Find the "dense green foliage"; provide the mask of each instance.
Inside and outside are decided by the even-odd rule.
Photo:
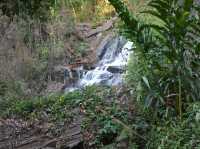
[[[84,121],[82,125],[83,131],[90,131],[97,137],[89,140],[88,144],[93,143],[98,146],[102,146],[106,139],[110,144],[116,138],[117,134],[119,135],[121,131],[120,130],[123,126],[112,121],[112,116],[121,119],[125,122],[128,120],[128,109],[123,111],[119,108],[119,104],[116,99],[115,90],[110,88],[104,87],[98,87],[92,86],[88,87],[81,91],[76,91],[68,93],[63,95],[59,94],[55,95],[50,95],[46,97],[36,97],[31,99],[17,100],[4,100],[4,108],[0,112],[1,112],[0,116],[3,117],[22,118],[28,120],[36,120],[34,119],[42,120],[47,118],[49,122],[63,123],[61,122],[69,123],[76,117],[81,115],[84,116]],[[97,127],[99,128],[94,128],[93,125],[94,122],[97,122]],[[106,112],[105,114],[98,110],[105,110]],[[98,129],[98,131],[93,131],[93,129]]]
[[[14,0],[16,1],[10,0],[2,0],[0,3],[0,10],[2,11],[3,15],[10,16],[8,17],[13,18],[15,16],[19,16],[26,19],[29,18],[38,20],[38,19],[43,22],[47,22],[48,21],[53,17],[57,16],[59,12],[60,9],[67,9],[68,11],[72,11],[72,12],[74,16],[77,21],[84,21],[88,19],[96,20],[101,20],[101,18],[97,18],[97,16],[99,17],[103,17],[97,13],[99,10],[103,11],[102,8],[99,8],[100,3],[105,3],[105,1],[99,2],[101,1],[95,0]],[[107,9],[107,6],[105,6],[105,9]]]
[[[17,1],[9,0],[4,0],[0,2],[0,9],[2,10],[3,14],[7,14],[6,15],[11,17],[15,15],[22,15],[24,17],[28,15],[28,16],[38,18],[42,20],[46,20],[49,16],[50,15],[50,11],[51,7],[52,7],[56,6],[54,5],[56,1],[52,0],[33,0],[29,1],[25,0],[15,0]]]
[[[149,3],[150,9],[142,13],[147,13],[157,17],[163,22],[161,26],[150,22],[146,24],[142,22],[138,22],[137,19],[134,19],[124,4],[119,0],[109,0],[113,5],[126,25],[129,33],[136,45],[136,54],[138,57],[138,63],[142,66],[138,80],[141,80],[141,83],[136,83],[141,85],[143,91],[142,92],[141,98],[146,105],[153,105],[159,109],[164,106],[167,109],[166,112],[171,108],[175,108],[177,113],[182,117],[182,108],[186,105],[182,104],[193,101],[198,101],[200,98],[199,92],[200,88],[199,71],[199,66],[200,62],[199,55],[200,48],[199,37],[200,37],[199,26],[200,26],[198,17],[199,13],[193,1],[186,0],[181,4],[175,0],[154,0]]]
[[[82,131],[85,141],[89,148],[91,144],[97,148],[120,148],[119,145],[127,144],[124,148],[137,149],[196,149],[200,148],[200,59],[200,33],[199,8],[193,0],[151,0],[143,12],[135,14],[128,8],[122,0],[109,0],[116,10],[120,17],[125,22],[121,32],[134,42],[135,46],[134,51],[129,62],[126,78],[131,88],[131,91],[125,87],[125,91],[119,92],[119,88],[103,87],[99,87],[93,86],[64,94],[51,94],[47,96],[38,96],[33,97],[32,93],[24,88],[22,81],[14,81],[0,80],[0,118],[9,118],[29,120],[33,121],[38,120],[53,123],[59,128],[61,123],[70,123],[76,118],[83,118]],[[64,52],[64,43],[69,41],[73,31],[74,25],[73,19],[83,20],[87,17],[89,13],[93,13],[97,1],[93,0],[65,0],[61,1],[51,0],[19,0],[15,1],[7,0],[0,1],[0,8],[4,14],[12,18],[14,15],[23,16],[18,20],[26,18],[26,21],[17,21],[23,29],[25,44],[31,49],[36,50],[33,57],[36,62],[34,65],[27,65],[24,75],[25,81],[28,81],[30,86],[35,86],[39,92],[45,86],[43,81],[52,76],[51,71],[53,67],[54,60],[61,59]],[[41,32],[40,38],[30,33],[34,32],[34,24],[43,30],[44,24],[36,23],[38,19],[55,23],[47,24],[52,30],[49,32]],[[72,37],[73,45],[80,56],[86,47],[85,43],[79,41],[79,45],[75,45],[75,41]],[[74,16],[67,16],[62,10],[68,7]],[[59,14],[58,8],[64,7],[61,10],[63,14]],[[67,30],[64,33],[63,28]],[[42,81],[42,85],[38,84]],[[180,119],[176,116],[179,115]]]
[[[154,141],[149,141],[148,146],[151,148],[158,148],[163,149],[167,148],[184,149],[189,149],[193,148],[198,149],[200,146],[200,131],[199,122],[200,124],[199,117],[199,110],[200,108],[199,103],[194,103],[189,106],[186,111],[184,115],[185,118],[184,118],[182,122],[178,121],[165,121],[165,122],[160,124],[160,125],[153,126],[150,132],[149,131],[150,136],[149,137]]]
[[[200,89],[199,71],[200,65],[199,53],[200,49],[200,33],[199,6],[192,0],[185,0],[181,1],[175,0],[154,0],[150,1],[146,10],[140,13],[141,15],[132,14],[121,0],[109,0],[125,24],[122,32],[135,43],[136,47],[129,63],[127,77],[128,82],[135,92],[135,97],[147,111],[147,120],[149,116],[153,119],[150,120],[151,129],[148,133],[149,140],[144,148],[158,148],[162,149],[167,148],[199,148],[199,101],[200,97],[199,93]],[[153,17],[142,22],[141,16],[147,14]],[[181,122],[175,117],[179,115],[182,120]]]
[[[50,95],[47,97],[36,97],[32,99],[4,101],[4,105],[8,105],[1,113],[2,118],[3,117],[22,118],[28,120],[44,120],[58,125],[60,123],[69,123],[78,116],[82,115],[84,118],[82,125],[82,130],[83,134],[92,134],[93,137],[89,138],[85,138],[86,145],[92,144],[99,148],[101,147],[108,148],[119,148],[116,146],[125,141],[130,149],[148,148],[153,149],[157,148],[161,149],[172,148],[181,149],[185,148],[189,149],[195,148],[199,148],[200,140],[199,135],[200,137],[200,105],[197,103],[191,104],[187,109],[183,116],[183,120],[181,122],[178,120],[166,120],[160,121],[155,124],[154,121],[149,113],[144,111],[134,102],[130,102],[127,104],[120,103],[116,94],[116,89],[113,89],[105,87],[99,87],[91,86],[93,87],[88,87],[81,91],[70,92],[64,95]],[[133,108],[133,112],[129,109]]]

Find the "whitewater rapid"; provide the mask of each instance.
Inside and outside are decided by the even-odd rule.
[[[133,51],[133,42],[128,41],[126,40],[122,37],[114,37],[103,46],[100,47],[102,48],[97,48],[97,52],[101,53],[99,55],[99,61],[95,65],[94,69],[90,70],[84,70],[81,66],[78,70],[77,68],[77,73],[79,77],[78,81],[70,87],[66,88],[67,91],[74,91],[72,90],[83,88],[87,86],[96,85],[100,85],[115,86],[123,84],[123,75],[126,70],[126,67],[128,63],[130,55]]]

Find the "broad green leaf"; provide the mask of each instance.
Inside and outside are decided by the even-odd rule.
[[[144,76],[143,75],[142,79],[147,87],[150,89],[151,89],[148,79]]]

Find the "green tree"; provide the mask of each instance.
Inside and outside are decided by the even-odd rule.
[[[140,59],[145,61],[145,66],[143,68],[148,70],[141,72],[139,80],[142,85],[142,99],[145,105],[152,107],[153,104],[158,109],[167,109],[165,115],[171,107],[175,109],[178,114],[182,117],[182,110],[186,103],[199,100],[200,98],[200,78],[199,80],[200,72],[200,60],[199,56],[200,52],[200,25],[199,18],[194,16],[199,16],[199,6],[197,6],[193,0],[183,0],[182,3],[177,0],[152,0],[149,4],[149,10],[143,12],[151,15],[159,19],[163,23],[160,25],[153,23],[145,23],[140,21],[137,17],[130,13],[128,9],[121,0],[109,0],[110,2],[115,8],[120,17],[125,23],[126,32],[132,39],[135,43],[137,48],[135,52],[138,53]]]

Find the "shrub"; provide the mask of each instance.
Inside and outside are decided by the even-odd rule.
[[[150,132],[149,133],[149,138],[151,138],[147,144],[147,148],[153,149],[155,148],[164,149],[168,148],[185,149],[190,149],[194,148],[196,149],[200,147],[200,131],[199,122],[200,122],[197,117],[199,117],[199,108],[200,108],[198,103],[193,103],[195,104],[190,105],[184,115],[184,117],[182,122],[174,122],[166,121],[156,126],[154,125]]]
[[[50,15],[50,8],[55,6],[55,1],[53,0],[33,0],[29,1],[25,0],[15,0],[17,1],[9,0],[2,0],[0,3],[0,8],[3,12],[3,14],[8,15],[6,16],[12,17],[15,15],[21,15],[24,17],[28,16],[27,15],[32,18],[37,18],[43,21],[46,21]]]
[[[200,61],[199,56],[200,44],[198,40],[200,36],[199,27],[199,18],[194,18],[192,12],[199,13],[199,10],[197,10],[193,0],[184,0],[181,5],[178,0],[152,0],[149,4],[150,9],[144,12],[158,18],[162,23],[158,25],[150,22],[148,23],[141,22],[137,17],[132,15],[126,6],[119,0],[110,0],[111,4],[115,7],[120,16],[125,23],[126,32],[135,43],[137,47],[135,51],[137,54],[139,62],[144,70],[141,73],[137,79],[140,83],[143,91],[141,99],[145,105],[158,109],[163,109],[162,107],[166,108],[166,113],[171,107],[175,109],[178,114],[182,117],[182,110],[185,104],[184,103],[196,101],[200,99],[199,89],[200,91],[199,68],[199,63]]]

